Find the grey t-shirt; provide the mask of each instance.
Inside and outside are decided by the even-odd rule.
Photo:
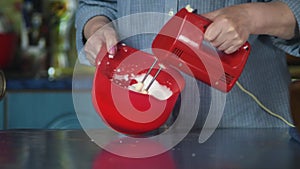
[[[122,20],[115,25],[122,41],[132,47],[150,52],[152,41],[163,24],[174,14],[179,10],[189,4],[196,10],[198,14],[204,13],[228,6],[238,4],[259,1],[239,0],[223,0],[219,1],[211,0],[202,1],[194,0],[176,0],[172,1],[158,0],[149,0],[145,1],[135,0],[121,0],[117,1],[109,0],[104,1],[90,0],[80,0],[76,17],[77,39],[77,48],[79,55],[79,59],[82,63],[89,64],[85,59],[83,50],[84,42],[82,35],[82,31],[85,24],[91,17],[98,15],[103,15],[114,21],[114,20],[126,17],[133,14],[138,14],[148,12],[156,12],[152,14],[148,13],[149,18],[137,17],[129,23]],[[300,0],[282,0],[287,3],[295,15],[298,25],[297,29],[298,36],[291,40],[287,41],[274,37],[262,35],[251,35],[248,40],[251,45],[251,53],[244,69],[238,81],[248,90],[252,93],[267,107],[272,111],[282,116],[291,122],[289,104],[288,86],[290,82],[290,78],[286,63],[285,53],[289,53],[295,56],[300,56],[300,41],[299,37],[300,11]],[[224,111],[219,127],[248,127],[252,128],[259,127],[288,127],[283,122],[264,111],[254,100],[235,85],[231,91],[226,94]],[[212,103],[212,98],[217,97],[208,85],[198,81],[200,100],[198,116],[196,126],[201,127],[205,123],[208,113],[212,108],[211,106],[222,106],[224,100],[223,95],[220,103],[216,102]],[[194,98],[190,100],[190,106],[194,106],[199,103],[193,102]],[[136,33],[143,32],[140,34]]]

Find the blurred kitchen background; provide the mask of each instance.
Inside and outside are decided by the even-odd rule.
[[[76,60],[74,19],[77,2],[76,0],[13,0],[9,1],[0,1],[0,18],[1,48],[1,53],[7,56],[1,56],[1,68],[6,70],[8,78],[17,78],[21,77],[40,78],[46,77],[53,78],[59,78],[72,75],[72,68]]]
[[[1,77],[5,76],[5,80],[0,78],[2,98],[0,102],[0,129],[33,128],[35,129],[46,128],[50,129],[55,128],[80,128],[73,105],[72,98],[72,78],[73,70],[77,57],[75,46],[75,37],[74,18],[77,5],[77,0],[12,0],[6,1],[2,0],[0,3],[0,61]],[[4,90],[6,91],[4,97]]]
[[[0,129],[63,129],[80,128],[74,108],[72,97],[72,78],[73,70],[77,57],[75,46],[75,33],[74,22],[75,12],[77,5],[77,0],[8,0],[10,1],[0,0],[0,67],[2,74],[0,71]],[[288,55],[287,57],[293,79],[300,79],[300,59]]]

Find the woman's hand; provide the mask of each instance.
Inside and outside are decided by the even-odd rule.
[[[226,8],[221,9],[208,13],[202,15],[213,21],[212,22],[207,29],[203,37],[210,42],[214,46],[228,54],[235,52],[239,48],[246,42],[250,34],[254,34],[259,35],[263,34],[278,37],[284,39],[290,39],[295,36],[296,24],[296,20],[291,10],[285,3],[278,1],[263,3],[249,3],[238,5],[231,6]]]
[[[213,46],[224,52],[228,54],[235,52],[239,48],[246,42],[251,32],[249,28],[250,20],[249,22],[250,17],[246,10],[245,10],[239,6],[233,6],[225,8],[219,10],[204,14],[202,15],[212,21],[212,22],[207,29],[204,35],[205,40],[209,41]]]
[[[115,30],[111,24],[109,24],[110,22],[106,17],[102,16],[97,16],[93,18],[86,24],[86,25],[84,29],[84,35],[87,40],[84,48],[86,55],[87,58],[92,65],[95,65],[95,61],[98,54],[103,45],[106,45],[106,48],[110,56],[111,56],[112,58],[116,51],[116,45],[118,42],[117,38],[117,34]]]

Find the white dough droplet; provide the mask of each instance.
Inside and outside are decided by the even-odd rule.
[[[110,54],[107,56],[111,59],[115,58],[114,57],[114,55]]]
[[[133,85],[132,85],[135,89],[135,90],[139,92],[140,90],[141,92],[144,86],[144,84],[140,82],[139,82],[137,83]]]

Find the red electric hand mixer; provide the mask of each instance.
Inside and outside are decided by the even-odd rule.
[[[230,91],[240,75],[247,60],[250,50],[250,46],[247,41],[240,49],[234,53],[229,55],[215,49],[206,43],[203,39],[203,34],[211,21],[201,16],[196,14],[189,8],[182,9],[166,23],[154,40],[152,45],[153,55],[143,52],[125,45],[118,45],[118,51],[114,58],[110,59],[106,50],[102,49],[99,53],[97,59],[98,64],[95,72],[92,93],[93,104],[98,113],[109,126],[119,132],[132,135],[141,134],[154,130],[158,128],[165,123],[173,109],[177,99],[185,84],[184,79],[181,75],[178,70],[182,71],[211,86],[221,91],[226,92]],[[154,87],[151,86],[155,79],[159,84],[168,88],[172,93],[169,97],[162,99],[153,96],[149,90]],[[151,82],[143,83],[149,75],[153,76]],[[140,81],[134,78],[139,75],[146,76]],[[136,91],[128,89],[133,86],[135,86]]]

